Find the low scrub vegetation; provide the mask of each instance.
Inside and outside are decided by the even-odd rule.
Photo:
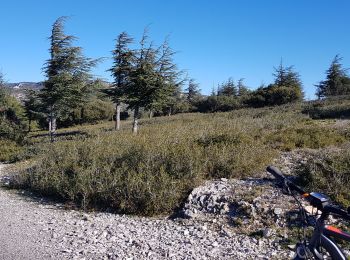
[[[18,160],[20,155],[23,151],[24,150],[22,146],[18,145],[16,142],[9,140],[0,139],[0,161],[9,162],[14,162]]]
[[[17,184],[21,187],[27,187],[43,194],[51,195],[65,200],[72,201],[85,208],[108,208],[116,212],[145,215],[168,213],[180,206],[191,190],[205,179],[216,178],[241,178],[253,176],[263,170],[277,155],[279,151],[302,147],[316,148],[348,141],[339,130],[315,123],[305,115],[297,112],[300,106],[255,109],[243,109],[225,113],[201,114],[183,114],[175,116],[140,120],[141,132],[137,135],[132,135],[122,124],[122,131],[114,132],[107,125],[83,126],[79,130],[71,129],[73,134],[69,137],[69,132],[62,133],[53,144],[42,142],[48,137],[39,137],[30,147],[29,151],[35,154],[35,163],[21,174]]]
[[[304,108],[303,113],[308,114],[311,118],[316,119],[346,119],[350,118],[350,96],[340,96],[338,97],[334,97],[321,101],[317,101],[311,102]]]
[[[280,130],[276,132],[269,134],[266,139],[268,143],[277,148],[286,151],[290,151],[297,148],[310,148],[314,149],[323,148],[332,145],[338,145],[344,143],[348,138],[343,133],[338,130],[320,126],[314,123],[309,124],[311,125],[301,125]]]
[[[332,199],[346,207],[350,207],[350,196],[349,192],[350,188],[350,145],[346,144],[338,148],[327,149],[320,151],[309,160],[308,163],[299,169],[299,174],[303,183],[309,190],[321,192],[325,193],[331,197]]]

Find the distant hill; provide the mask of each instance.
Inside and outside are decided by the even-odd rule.
[[[25,96],[25,90],[27,89],[38,90],[42,88],[43,86],[43,82],[19,82],[17,83],[5,83],[5,88],[6,86],[9,90],[10,89],[12,95],[16,97],[17,99],[22,100]]]
[[[43,82],[20,82],[18,83],[5,83],[5,86],[13,90],[33,89],[36,90],[41,89],[43,86]]]
[[[5,83],[5,87],[6,87],[11,90],[10,91],[13,96],[20,100],[23,100],[25,97],[25,90],[28,89],[35,90],[39,90],[43,88],[43,82],[19,82],[17,83]],[[102,81],[103,86],[106,88],[110,86],[112,84],[106,81]]]

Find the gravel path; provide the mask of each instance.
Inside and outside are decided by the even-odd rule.
[[[1,187],[0,192],[0,259],[137,259],[269,259],[274,258],[278,259],[287,257],[286,253],[269,238],[257,238],[236,233],[230,225],[220,223],[214,218],[208,218],[207,220],[185,219],[172,220],[159,218],[144,218],[102,213],[84,213],[77,211],[61,209],[63,205],[44,203],[20,193]],[[5,174],[5,166],[0,164],[0,176]]]
[[[26,201],[16,194],[14,193],[0,188],[0,248],[0,258],[5,260],[10,259],[49,259],[50,255],[54,255],[54,250],[48,250],[48,244],[44,243],[45,237],[42,232],[42,228],[38,219],[43,217],[42,208],[31,202]],[[6,165],[0,165],[0,177]],[[51,254],[46,253],[51,251]]]

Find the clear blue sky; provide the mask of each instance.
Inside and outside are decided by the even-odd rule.
[[[301,76],[307,98],[313,98],[316,83],[324,78],[324,73],[335,55],[340,54],[343,58],[344,67],[350,67],[350,0],[197,0],[107,0],[93,1],[71,0],[50,1],[44,0],[3,0],[1,4],[0,21],[0,68],[8,82],[39,81],[45,79],[41,69],[48,56],[50,30],[53,23],[58,16],[71,16],[66,25],[66,32],[79,38],[75,44],[82,47],[85,55],[92,58],[109,57],[114,46],[114,39],[124,30],[139,40],[145,26],[150,25],[150,37],[156,44],[160,44],[166,36],[170,34],[170,44],[178,53],[175,58],[176,63],[198,82],[204,94],[210,93],[213,86],[232,77],[236,80],[245,77],[245,82],[251,89],[255,89],[262,83],[268,84],[272,82],[273,67],[278,65],[282,57],[284,65],[294,65]],[[111,60],[107,59],[93,71],[94,74],[107,80],[112,80],[106,71],[111,65]]]

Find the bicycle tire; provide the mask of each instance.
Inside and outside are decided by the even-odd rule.
[[[321,237],[320,245],[318,247],[322,249],[323,247],[328,254],[329,254],[329,258],[322,258],[325,259],[344,260],[348,259],[346,257],[341,250],[336,244],[336,243],[326,236],[322,234]]]

